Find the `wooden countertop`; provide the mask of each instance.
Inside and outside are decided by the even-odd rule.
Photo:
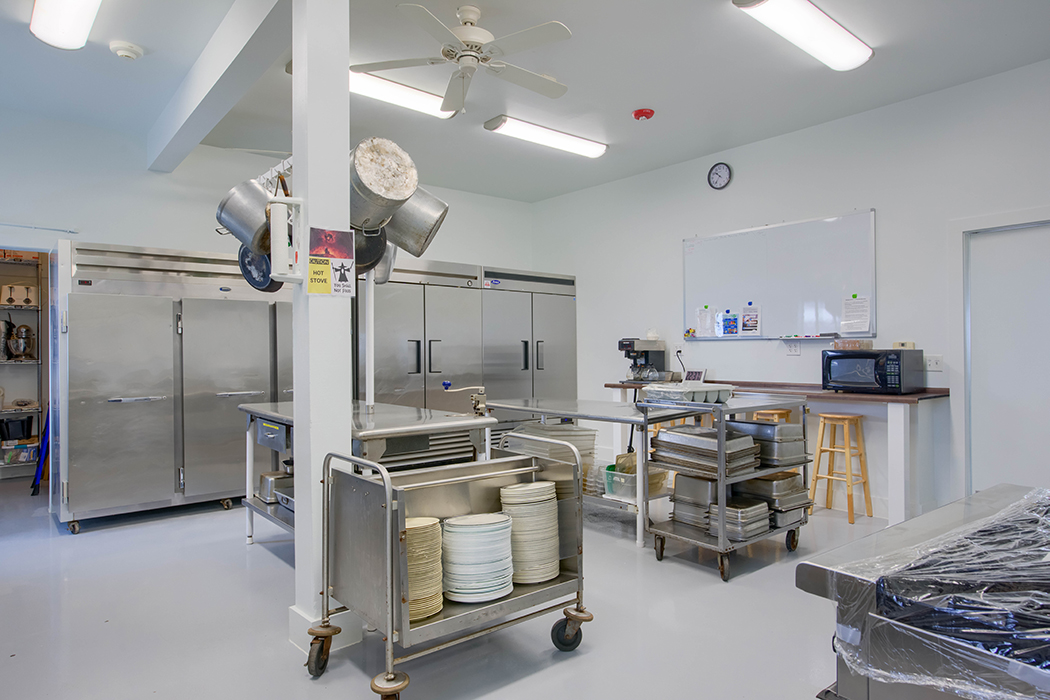
[[[848,393],[823,390],[819,384],[762,382],[717,379],[713,382],[733,385],[744,391],[775,394],[804,395],[809,401],[821,401],[851,403],[899,403],[916,404],[924,400],[949,397],[949,388],[929,388],[921,392],[901,395]],[[626,381],[605,384],[605,388],[622,389],[643,389],[648,385],[644,383]]]

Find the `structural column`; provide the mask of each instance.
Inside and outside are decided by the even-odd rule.
[[[891,526],[904,521],[909,517],[909,503],[911,476],[911,405],[906,403],[897,403],[889,402],[887,406],[887,462],[888,484],[888,522]]]
[[[290,640],[305,651],[310,640],[306,630],[320,619],[322,462],[328,452],[351,453],[352,402],[350,297],[307,294],[306,285],[296,285],[293,293],[294,385],[296,526],[295,531],[295,603],[290,612]],[[293,195],[305,198],[308,227],[349,231],[349,94],[348,90],[349,44],[349,2],[332,0],[293,0]],[[361,637],[361,623],[350,614],[350,619],[332,620],[344,630],[335,639],[334,648],[356,643]],[[297,252],[305,262],[308,250],[308,235]]]

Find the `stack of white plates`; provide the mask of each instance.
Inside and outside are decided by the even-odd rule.
[[[443,603],[442,590],[442,534],[439,519],[430,517],[406,518],[406,539],[407,567],[409,590],[409,622],[425,619],[441,611]]]
[[[557,576],[560,572],[558,525],[558,508],[555,482],[539,481],[512,485],[500,488],[501,500],[504,511],[513,519],[512,536],[514,575],[514,583],[530,584],[546,581]]]
[[[570,499],[575,497],[575,481],[571,479],[560,479],[554,481],[555,485],[557,499],[560,500]]]
[[[513,592],[513,566],[511,542],[511,517],[501,513],[489,513],[452,517],[443,522],[443,554],[444,596],[450,600],[467,603],[475,603],[495,600]]]

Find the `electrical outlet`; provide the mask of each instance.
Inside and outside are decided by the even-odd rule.
[[[676,343],[673,347],[674,352],[677,356],[678,353],[683,353],[684,351],[684,344],[680,343]]]
[[[925,355],[926,367],[926,371],[931,372],[943,372],[943,355]]]
[[[801,341],[795,340],[785,341],[788,356],[801,356]]]

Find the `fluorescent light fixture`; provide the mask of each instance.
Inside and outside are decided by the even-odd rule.
[[[566,151],[591,158],[601,157],[607,149],[607,145],[526,122],[504,115],[500,115],[484,123],[484,128],[494,132],[546,146]]]
[[[349,88],[350,92],[382,101],[443,119],[447,119],[455,115],[455,111],[442,111],[440,108],[444,97],[413,88],[365,73],[359,73],[349,72]]]
[[[789,41],[835,70],[846,71],[854,69],[865,63],[873,55],[873,50],[807,0],[733,0],[734,5]]]
[[[70,50],[84,48],[102,0],[35,0],[30,26],[31,32],[41,40],[57,48]]]

